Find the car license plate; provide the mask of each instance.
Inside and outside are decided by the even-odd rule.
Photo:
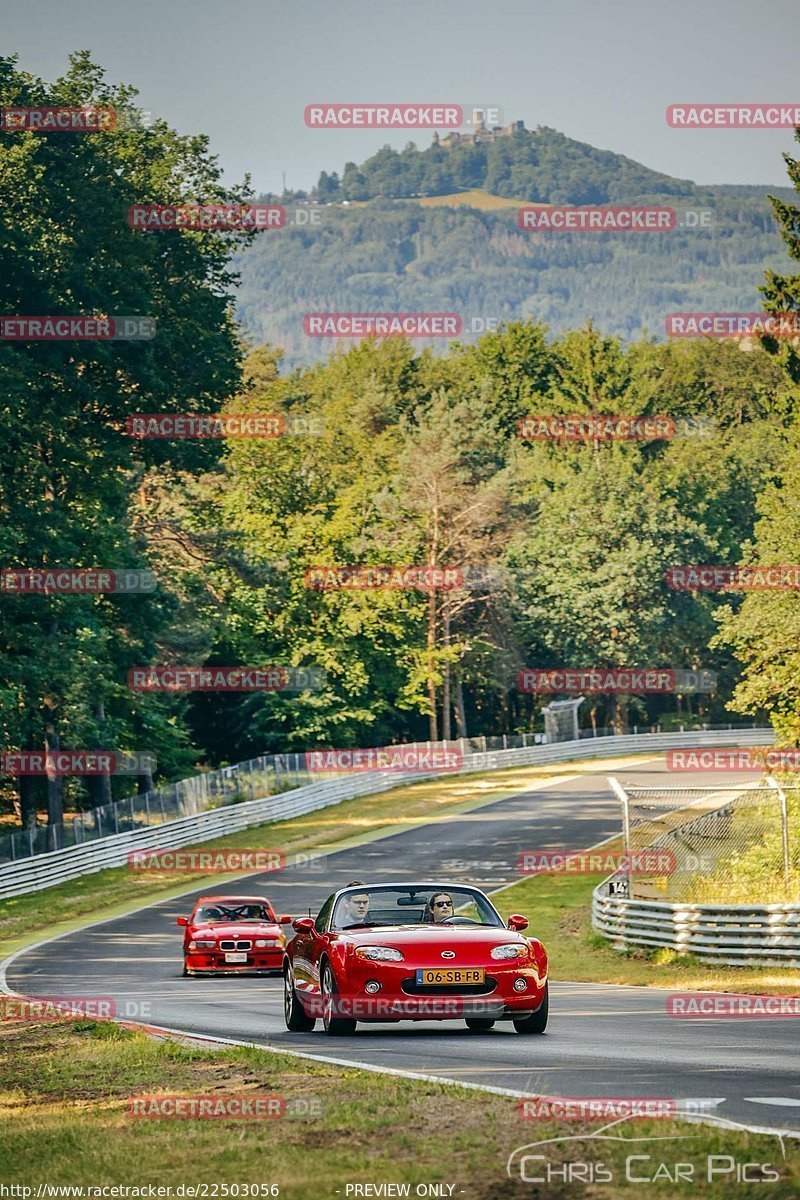
[[[247,963],[247,952],[227,952],[225,955],[225,963]]]
[[[433,969],[416,969],[416,982],[418,986],[446,986],[483,984],[485,980],[485,969],[447,968],[435,968]]]

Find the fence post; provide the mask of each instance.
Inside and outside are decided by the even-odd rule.
[[[624,848],[626,863],[627,893],[629,898],[632,898],[631,865],[631,847],[630,824],[629,797],[616,778],[608,777],[609,786],[620,801],[622,808],[622,828]]]
[[[773,776],[768,776],[767,780],[770,786],[775,789],[779,798],[781,807],[782,846],[783,852],[783,859],[786,899],[789,900],[789,886],[790,882],[788,828],[788,814],[787,801],[785,793]]]

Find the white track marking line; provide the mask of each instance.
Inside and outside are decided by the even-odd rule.
[[[269,1044],[193,1033],[161,1026],[145,1026],[129,1022],[124,1024],[160,1034],[166,1034],[224,1045],[242,1046],[309,1060],[362,1070],[372,1073],[434,1083],[450,1087],[457,1087],[514,1098],[531,1099],[530,1093],[492,1085],[464,1081],[450,1077],[409,1071],[398,1068],[382,1067],[371,1063],[287,1049]],[[783,1137],[800,1140],[800,1131],[795,1131],[742,1124],[725,1118],[681,1112],[675,1116],[694,1124],[704,1124],[725,1129],[737,1129],[753,1133]],[[559,1100],[557,1096],[541,1096],[542,1099]],[[691,1103],[698,1102],[685,1098]]]

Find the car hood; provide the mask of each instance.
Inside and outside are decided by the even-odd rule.
[[[281,928],[277,923],[261,922],[252,922],[243,924],[220,922],[190,926],[193,936],[209,937],[214,936],[227,938],[270,937],[275,937],[282,934]]]
[[[377,945],[438,947],[445,948],[457,945],[474,945],[490,947],[500,944],[515,943],[527,944],[527,939],[521,934],[502,927],[448,926],[440,927],[416,924],[411,926],[381,926],[373,929],[367,928],[341,932],[336,937],[341,941],[351,945]]]

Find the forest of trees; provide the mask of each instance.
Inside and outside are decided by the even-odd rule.
[[[718,672],[719,690],[709,697],[604,697],[585,703],[583,719],[599,725],[773,717],[782,738],[800,741],[800,604],[797,593],[716,594],[673,591],[664,580],[668,567],[683,563],[800,562],[797,351],[789,344],[743,348],[732,342],[668,343],[612,336],[600,305],[594,323],[554,334],[537,320],[511,320],[474,343],[435,353],[398,339],[367,341],[303,368],[287,370],[279,346],[249,342],[233,317],[233,263],[252,253],[236,234],[134,232],[124,220],[131,203],[241,200],[246,191],[225,190],[204,137],[182,138],[160,122],[151,128],[65,137],[0,132],[0,174],[9,220],[0,240],[3,314],[134,312],[155,318],[158,334],[151,342],[0,342],[1,568],[62,566],[148,569],[158,581],[152,594],[0,596],[0,738],[4,750],[46,747],[138,749],[155,754],[161,779],[271,751],[383,744],[417,738],[519,732],[541,727],[542,698],[519,694],[516,675],[523,666],[697,666]],[[154,664],[317,666],[327,674],[326,688],[298,693],[186,694],[132,692],[126,682],[130,667]],[[339,563],[495,567],[486,584],[448,592],[316,590],[305,584],[310,567]],[[674,439],[648,442],[571,444],[523,442],[516,422],[530,413],[667,415],[677,422]],[[292,432],[279,439],[131,439],[125,421],[134,413],[212,413],[281,413]],[[133,105],[132,92],[110,86],[85,55],[77,55],[65,77],[48,86],[0,59],[0,103]],[[2,798],[23,824],[122,794],[136,780],[3,778]],[[770,273],[763,294],[773,312],[800,308],[796,277]],[[343,263],[360,252],[367,272],[373,250],[331,224],[326,229],[334,271],[336,230]],[[798,210],[784,199],[775,207],[790,255],[800,259]],[[381,223],[408,219],[376,213],[373,244],[402,259],[410,232],[390,239]],[[470,273],[469,241],[462,246],[464,280]],[[617,298],[630,312],[637,302],[629,290]],[[727,308],[735,307],[737,284],[730,278]],[[749,286],[764,282],[757,262]],[[285,302],[303,297],[301,280]]]
[[[237,316],[250,338],[282,346],[286,369],[325,361],[338,342],[304,335],[303,318],[309,312],[456,312],[464,318],[464,341],[475,341],[484,321],[537,320],[559,335],[593,320],[606,332],[630,342],[649,336],[664,340],[666,315],[675,311],[756,311],[762,306],[757,288],[767,267],[789,265],[765,195],[758,196],[721,196],[699,208],[713,213],[715,224],[709,229],[676,229],[667,233],[544,233],[519,230],[515,210],[483,211],[476,208],[423,208],[415,201],[375,201],[362,208],[319,208],[320,225],[283,229],[259,236],[235,258],[242,282],[237,290]],[[441,354],[443,341],[430,345]]]

